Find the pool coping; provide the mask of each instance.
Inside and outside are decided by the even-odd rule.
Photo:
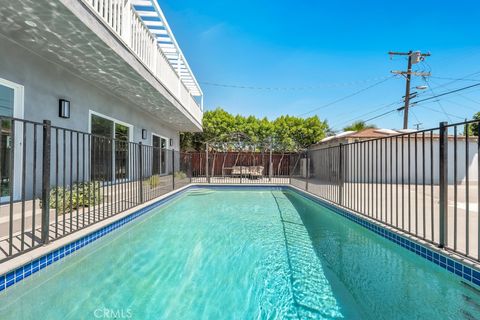
[[[50,242],[46,245],[39,247],[6,261],[0,264],[0,293],[14,284],[17,283],[53,263],[60,260],[83,247],[91,243],[107,234],[155,208],[165,204],[176,198],[194,185],[190,184],[177,189],[173,190],[161,196],[125,211],[93,224],[85,228],[54,241]]]
[[[480,265],[474,262],[447,250],[439,248],[430,243],[414,237],[399,230],[343,207],[290,184],[220,184],[192,183],[169,192],[150,201],[108,218],[76,232],[0,264],[0,293],[10,287],[55,262],[60,260],[109,233],[117,229],[157,207],[164,205],[173,200],[189,189],[193,189],[197,187],[215,189],[216,187],[225,189],[227,187],[236,188],[268,188],[291,189],[303,196],[362,226],[367,229],[399,245],[421,257],[460,277],[471,285],[480,288]]]
[[[375,220],[367,216],[358,213],[292,185],[286,187],[293,189],[307,198],[324,206],[336,213],[350,220],[398,245],[435,264],[445,270],[458,276],[470,284],[480,289],[480,264],[472,260],[457,254],[444,248],[440,248],[431,243]]]

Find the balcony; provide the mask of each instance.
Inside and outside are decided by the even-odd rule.
[[[201,131],[203,94],[156,1],[104,0],[26,0],[24,1],[10,1],[0,9],[0,32],[20,45],[50,61],[60,65],[83,78],[148,112],[163,122],[180,131]]]

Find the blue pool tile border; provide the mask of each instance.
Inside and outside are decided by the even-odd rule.
[[[480,271],[461,262],[451,258],[428,247],[407,238],[397,233],[370,221],[358,215],[340,207],[334,205],[325,200],[323,200],[301,190],[287,186],[283,188],[292,190],[311,200],[348,219],[399,245],[404,248],[450,272],[462,278],[469,283],[480,286]]]
[[[20,267],[1,275],[0,276],[0,292],[41,270],[51,264],[64,258],[85,246],[121,227],[148,212],[175,199],[188,190],[196,186],[191,186],[170,195],[158,201],[136,211],[126,216],[83,237],[57,249],[42,256]]]
[[[250,189],[255,190],[263,189],[272,190],[291,190],[356,223],[393,242],[425,259],[434,263],[444,269],[462,278],[469,283],[473,284],[480,287],[480,270],[475,269],[449,257],[383,227],[347,210],[336,206],[309,193],[299,189],[289,186],[247,185],[243,186],[237,185],[192,185],[136,211],[75,241],[42,256],[16,269],[5,274],[0,275],[0,292],[25,279],[49,265],[62,259],[85,246],[121,227],[148,212],[178,197],[186,191],[194,189],[199,189],[224,190],[228,189],[237,190],[240,188],[246,190]]]

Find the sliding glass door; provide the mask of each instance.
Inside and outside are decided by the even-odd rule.
[[[164,138],[153,134],[152,139],[153,152],[152,167],[152,174],[166,174],[166,162],[167,150],[166,152],[167,140]]]
[[[95,114],[91,114],[91,125],[92,141],[91,160],[92,168],[91,175],[93,180],[101,180],[112,181],[114,176],[115,180],[127,179],[129,176],[129,160],[128,153],[129,147],[130,127],[119,123],[114,120]]]
[[[22,132],[23,124],[17,120],[13,126],[11,118],[23,118],[23,86],[0,78],[0,116],[9,118],[0,119],[0,201],[5,201],[9,199],[10,192],[13,191],[13,200],[20,199],[22,168],[21,162],[22,160]],[[16,134],[12,135],[13,131]]]
[[[121,124],[115,123],[115,179],[127,179],[129,174],[128,170],[129,166],[128,164],[129,162],[128,152],[129,148],[129,128],[126,126]]]
[[[91,176],[92,180],[97,180],[112,181],[112,167],[113,147],[112,140],[114,133],[114,123],[112,120],[106,119],[96,115],[91,115],[91,131],[92,135],[91,148]]]
[[[10,184],[11,184],[9,172],[10,164],[11,141],[12,125],[11,120],[2,119],[0,122],[0,197],[4,198],[9,196]],[[0,116],[13,117],[14,97],[14,89],[0,84]]]

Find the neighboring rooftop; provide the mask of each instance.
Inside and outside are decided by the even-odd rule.
[[[332,136],[328,136],[312,146],[311,148],[314,148],[327,145],[333,145],[337,144],[341,142],[346,143],[363,140],[375,139],[404,134],[409,133],[414,133],[418,131],[411,129],[404,129],[396,130],[380,128],[367,128],[362,130],[356,131],[347,131],[341,132]],[[439,139],[439,133],[434,131],[422,131],[417,134],[419,135],[407,135],[411,138],[415,138],[415,136],[420,139],[422,138],[422,133],[424,133],[426,137],[431,137],[434,139]],[[464,140],[467,138],[459,132],[456,139],[460,140]],[[477,137],[473,136],[469,136],[469,141],[476,141]],[[451,140],[456,137],[449,132],[448,139]]]
[[[387,129],[371,128],[367,128],[362,130],[356,131],[347,131],[336,134],[332,136],[327,137],[321,140],[318,144],[328,143],[333,142],[339,140],[354,140],[359,139],[361,140],[366,139],[370,139],[386,137],[393,135],[404,133],[407,131],[403,130],[395,130]]]

